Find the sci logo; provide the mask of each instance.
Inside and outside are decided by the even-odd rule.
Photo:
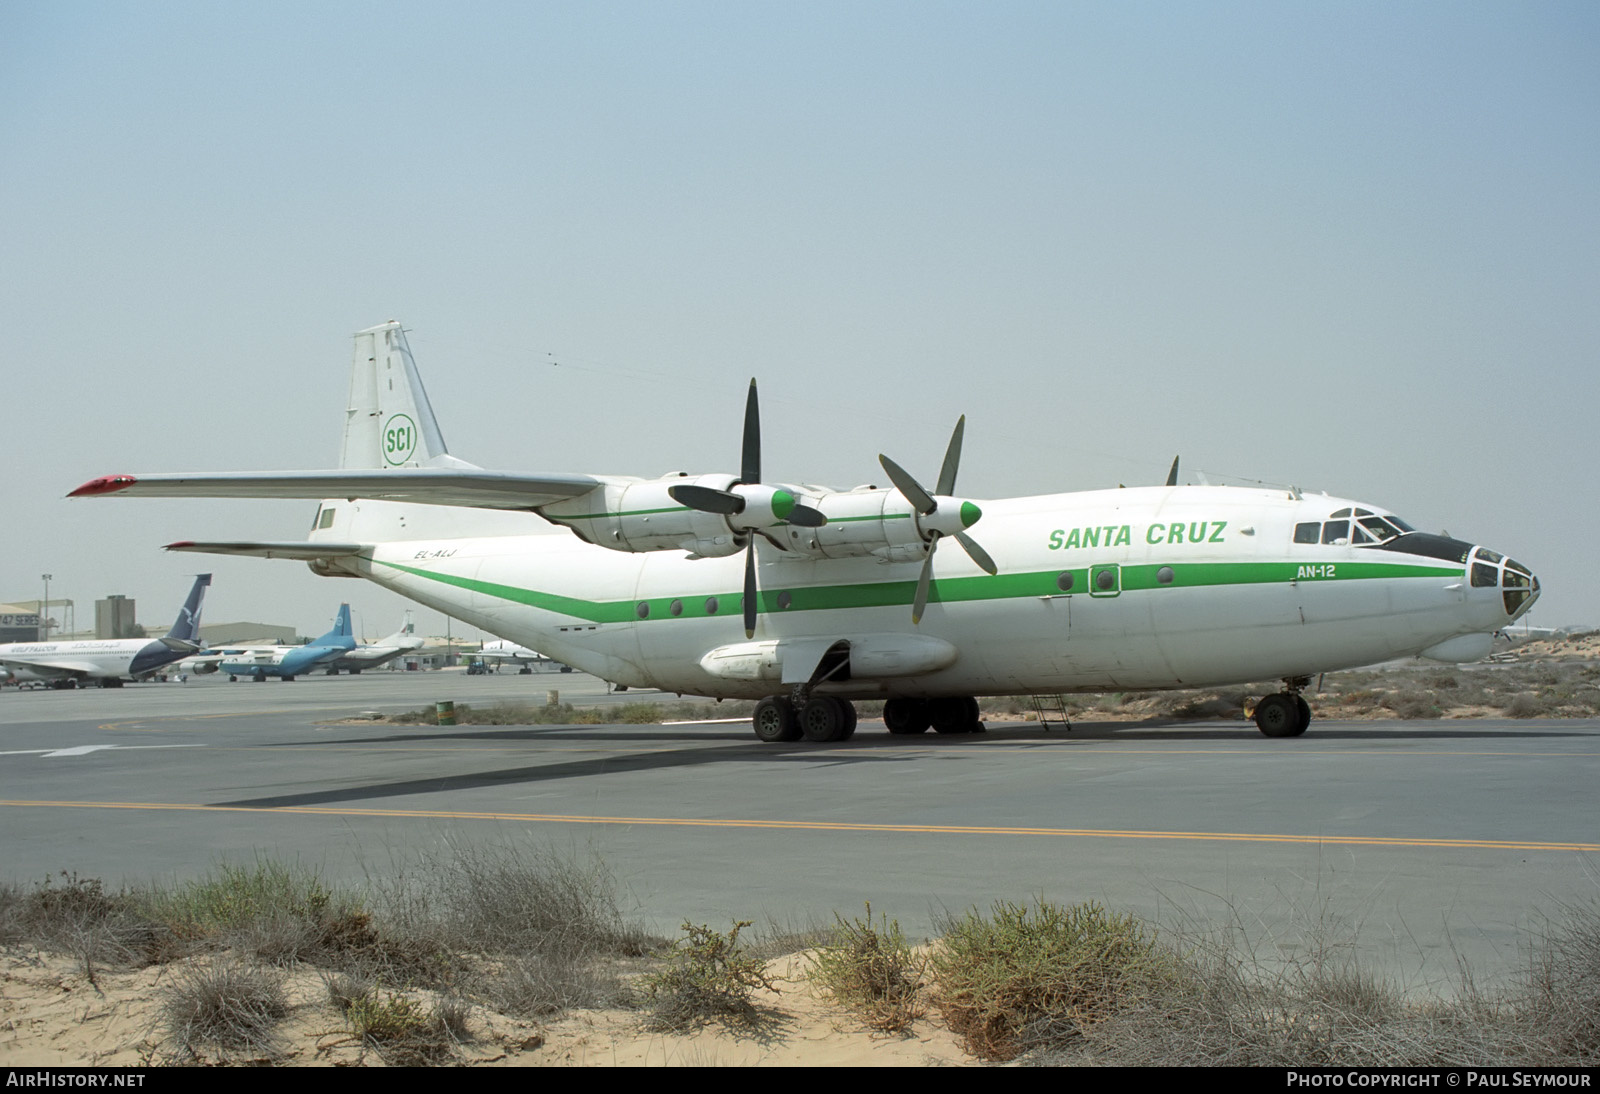
[[[388,419],[383,427],[382,438],[383,455],[387,463],[392,466],[404,464],[412,458],[418,442],[417,427],[411,418],[404,414],[395,414]]]

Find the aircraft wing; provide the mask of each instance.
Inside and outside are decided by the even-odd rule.
[[[0,664],[9,670],[23,670],[44,678],[73,677],[82,679],[91,676],[100,667],[86,662],[74,662],[67,660],[32,660],[13,658],[2,658]]]
[[[213,542],[179,541],[164,546],[166,550],[174,551],[311,561],[359,556],[373,546],[356,543],[291,541],[217,541]]]
[[[112,475],[94,479],[69,493],[69,498],[115,494],[145,497],[206,497],[291,499],[360,498],[503,510],[527,510],[587,493],[607,480],[582,474],[528,474],[457,468],[427,468],[390,471],[370,470],[170,473],[141,475]]]

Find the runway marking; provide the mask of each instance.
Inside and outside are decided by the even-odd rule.
[[[93,744],[54,749],[16,750],[0,752],[0,755],[39,755],[44,758],[64,757],[84,755],[98,751],[115,750],[119,751],[145,749],[194,748],[208,747],[202,744],[167,744],[135,746],[100,744]]]
[[[820,821],[597,816],[432,810],[368,809],[301,806],[260,808],[189,803],[0,800],[0,806],[132,810],[222,812],[357,817],[457,820],[488,820],[504,822],[831,831],[950,835],[1003,835],[1111,839],[1276,843],[1282,844],[1532,851],[1600,852],[1600,843],[1360,836],[1122,830],[950,825],[907,825]]]

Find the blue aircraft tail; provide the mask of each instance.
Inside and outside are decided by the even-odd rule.
[[[185,602],[172,627],[162,641],[171,649],[197,649],[201,646],[199,633],[202,604],[206,589],[211,583],[212,575],[208,573],[197,576]]]
[[[343,646],[347,648],[353,648],[355,644],[349,604],[344,602],[340,607],[334,628],[310,644],[318,646]]]

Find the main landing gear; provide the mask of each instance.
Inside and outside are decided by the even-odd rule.
[[[807,695],[801,690],[795,697],[769,696],[758,703],[752,720],[756,736],[764,742],[775,743],[804,740],[819,744],[847,740],[855,733],[858,715],[852,702],[831,696]],[[984,732],[977,700],[971,697],[945,697],[936,699],[892,699],[885,703],[883,718],[890,733],[898,735],[920,734],[931,728],[942,734]]]
[[[883,717],[890,734],[903,735],[921,734],[930,728],[941,734],[952,734],[984,732],[977,700],[972,697],[942,697],[933,699],[900,698],[888,700],[885,704]]]
[[[1312,682],[1309,676],[1285,678],[1286,691],[1264,697],[1255,708],[1253,717],[1261,733],[1269,737],[1296,737],[1304,734],[1312,719],[1312,713],[1308,703],[1300,694],[1301,690]]]
[[[847,740],[854,734],[857,723],[857,714],[853,703],[830,696],[813,696],[801,699],[799,703],[782,696],[769,696],[759,702],[753,717],[753,725],[758,738],[767,743],[790,742],[803,739],[815,743],[823,743]]]

